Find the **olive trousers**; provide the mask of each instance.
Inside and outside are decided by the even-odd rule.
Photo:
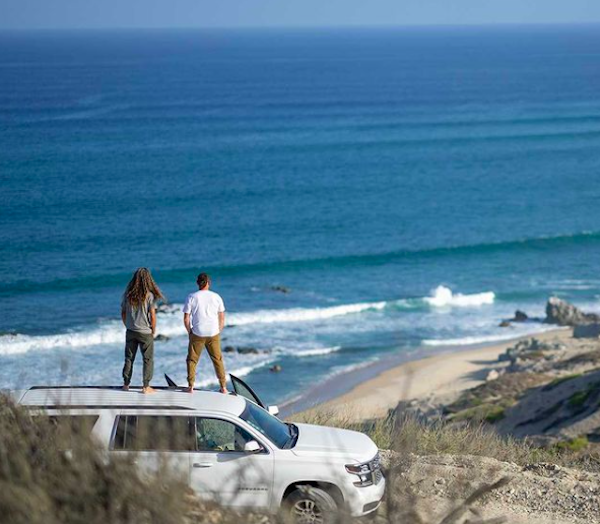
[[[128,329],[126,332],[125,357],[125,361],[123,371],[123,378],[124,384],[128,386],[131,381],[133,369],[133,365],[139,346],[141,349],[143,360],[143,386],[148,387],[153,376],[154,360],[154,341],[152,333],[142,333]]]

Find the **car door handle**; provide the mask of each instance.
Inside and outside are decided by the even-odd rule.
[[[208,468],[213,466],[213,464],[211,463],[206,462],[202,462],[200,463],[193,463],[193,467],[196,468]]]

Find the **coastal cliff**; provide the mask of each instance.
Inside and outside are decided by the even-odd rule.
[[[500,523],[543,524],[550,522],[562,524],[600,523],[600,340],[595,331],[599,318],[556,298],[548,300],[546,318],[532,320],[517,314],[508,323],[525,321],[558,326],[555,330],[496,346],[440,355],[401,365],[359,386],[346,395],[300,415],[321,423],[333,423],[370,432],[384,451],[384,461],[392,473],[390,487],[393,507],[410,506],[406,522]],[[471,498],[482,490],[486,496]],[[372,417],[367,417],[369,404],[372,408]],[[394,395],[398,402],[390,408]],[[388,415],[381,415],[386,406]]]

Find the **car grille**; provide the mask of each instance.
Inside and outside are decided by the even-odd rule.
[[[379,453],[369,462],[369,466],[372,473],[373,484],[378,484],[382,480],[383,476],[381,469],[380,461],[380,457]]]
[[[383,476],[381,469],[379,469],[373,472],[373,480],[374,484],[377,484],[382,480]]]

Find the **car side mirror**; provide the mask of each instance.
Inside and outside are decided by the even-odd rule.
[[[272,406],[268,406],[267,410],[270,415],[276,416],[279,414],[279,410],[278,406],[274,405],[270,405]]]
[[[244,452],[251,453],[256,453],[262,450],[262,448],[259,443],[255,440],[247,441],[244,445]]]

